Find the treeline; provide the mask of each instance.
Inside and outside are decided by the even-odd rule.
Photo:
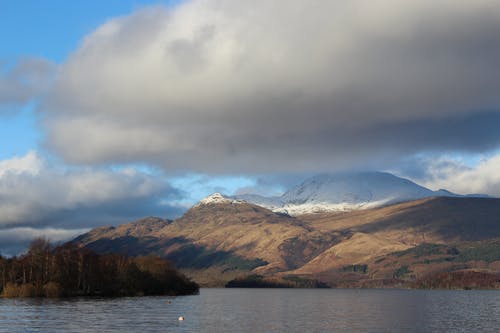
[[[179,295],[194,294],[198,292],[198,285],[188,279],[180,273],[167,261],[156,256],[136,257],[129,257],[122,255],[99,255],[85,248],[80,248],[73,244],[68,244],[58,247],[53,247],[47,240],[37,239],[32,242],[27,253],[19,257],[7,258],[0,257],[0,294],[5,297],[62,297],[85,296],[113,296],[166,295]]]
[[[330,288],[327,284],[316,280],[306,279],[300,277],[294,276],[287,276],[283,278],[272,278],[266,277],[259,275],[248,275],[248,276],[237,278],[230,281],[225,284],[225,288]]]
[[[466,271],[461,271],[441,272],[429,275],[418,280],[414,283],[413,287],[423,289],[500,289],[500,273],[481,272],[468,270]]]

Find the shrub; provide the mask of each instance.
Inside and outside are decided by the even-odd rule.
[[[62,296],[62,288],[59,283],[50,281],[51,282],[46,283],[43,287],[44,296],[46,297],[53,298],[57,298]]]
[[[365,264],[358,264],[354,265],[349,265],[345,266],[340,269],[343,272],[356,272],[365,274],[368,270],[368,266]]]
[[[441,254],[446,253],[447,247],[444,245],[440,244],[426,243],[422,243],[412,248],[402,251],[394,252],[393,255],[400,257],[406,255],[412,255],[417,258],[424,256],[438,255]]]
[[[10,282],[8,282],[4,287],[2,295],[4,297],[11,298],[20,296],[19,295],[20,290],[19,286],[14,283]]]
[[[411,272],[408,267],[408,266],[404,265],[406,266],[402,266],[395,271],[393,275],[393,278],[400,279],[404,277]]]
[[[34,285],[29,283],[25,283],[27,284],[22,284],[19,288],[19,297],[35,297],[36,295],[36,291]]]

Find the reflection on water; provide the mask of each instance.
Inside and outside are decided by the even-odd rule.
[[[196,332],[497,332],[500,325],[500,291],[431,291],[409,290],[349,290],[307,289],[202,289],[200,295],[171,298],[167,297],[151,297],[108,299],[93,299],[89,298],[64,300],[18,299],[0,299],[0,332]],[[177,321],[180,315],[186,317],[185,321]]]

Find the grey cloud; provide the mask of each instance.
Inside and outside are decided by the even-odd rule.
[[[246,186],[239,189],[235,194],[239,195],[246,194],[255,194],[269,197],[270,196],[277,196],[281,195],[286,191],[294,186],[299,184],[309,177],[313,176],[313,174],[302,173],[298,174],[290,174],[285,173],[281,174],[261,174],[255,177],[255,184],[252,186]]]
[[[167,48],[167,55],[171,56],[174,61],[181,70],[186,71],[195,71],[199,69],[204,65],[203,52],[204,46],[214,35],[215,31],[213,27],[207,26],[199,30],[193,40],[181,39],[174,40],[170,42]]]
[[[380,128],[378,132],[372,132],[373,136],[381,141],[385,141],[389,142],[392,138],[404,138],[413,143],[413,150],[421,150],[434,145],[438,148],[452,151],[475,152],[483,152],[495,149],[500,141],[500,113],[496,111],[477,111],[450,117],[444,117],[440,119],[429,119],[403,123],[389,124],[384,128]],[[394,147],[400,146],[401,143],[396,141],[392,143]]]
[[[69,229],[47,228],[15,227],[17,228],[0,229],[0,255],[7,256],[13,256],[24,252],[32,240],[39,237],[43,237],[48,239],[55,244],[69,240],[89,230],[87,229]]]
[[[131,169],[115,171],[93,168],[70,168],[51,165],[40,158],[33,152],[24,157],[0,162],[0,230],[16,227],[25,227],[40,228],[49,226],[64,229],[85,228],[108,224],[118,224],[149,215],[169,217],[178,215],[182,209],[168,204],[170,200],[178,199],[183,194],[168,184],[163,177],[145,174]]]
[[[47,90],[56,73],[57,68],[55,64],[47,60],[39,58],[23,58],[12,64],[6,62],[0,63],[0,111],[4,110],[9,110],[9,107],[23,104],[38,96]]]
[[[396,174],[401,177],[415,180],[416,182],[420,184],[434,178],[441,178],[445,177],[449,170],[464,171],[470,169],[463,165],[459,165],[456,161],[431,154],[432,155],[420,156],[412,156],[405,159],[397,166],[397,169],[390,169],[386,171]],[[433,170],[433,175],[429,174],[431,169]]]
[[[266,1],[194,0],[171,10],[148,9],[108,22],[91,34],[63,66],[53,89],[42,107],[47,135],[46,145],[73,163],[113,163],[142,161],[160,166],[166,170],[190,170],[212,173],[299,173],[349,168],[356,166],[382,168],[408,155],[429,151],[486,151],[499,147],[500,137],[495,130],[500,123],[500,38],[500,4],[488,0],[466,1],[397,0],[311,1]]]

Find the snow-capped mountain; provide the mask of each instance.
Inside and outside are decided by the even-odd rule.
[[[372,208],[395,203],[437,196],[460,196],[445,190],[433,191],[417,184],[407,179],[401,178],[385,172],[359,172],[357,173],[344,173],[321,175],[315,176],[292,188],[279,197],[268,198],[256,195],[245,195],[235,196],[235,199],[244,200],[265,207],[274,211],[295,215],[332,211],[345,211]]]
[[[222,194],[218,193],[214,193],[210,195],[199,201],[200,202],[193,207],[197,207],[202,206],[204,205],[219,204],[238,204],[245,203],[246,201],[228,197],[222,195]]]

